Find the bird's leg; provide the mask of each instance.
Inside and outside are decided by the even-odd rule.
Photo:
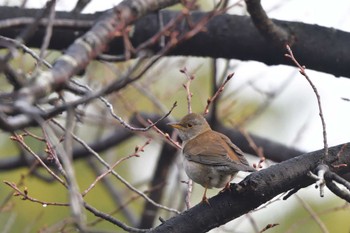
[[[207,203],[209,206],[210,204],[207,197],[206,196],[207,189],[207,185],[205,185],[205,190],[203,195],[202,200],[203,203]]]
[[[230,186],[230,182],[227,182],[225,186],[220,192],[221,193],[225,192],[226,190],[231,191]]]

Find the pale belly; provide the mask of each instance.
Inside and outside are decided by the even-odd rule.
[[[226,169],[222,169],[219,165],[218,167],[208,166],[194,162],[184,159],[183,162],[184,168],[186,173],[190,179],[204,187],[211,188],[215,187],[216,188],[222,188],[233,179],[237,172],[227,173]]]

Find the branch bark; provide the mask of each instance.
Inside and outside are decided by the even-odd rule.
[[[54,63],[51,70],[38,72],[33,81],[28,85],[18,90],[15,94],[14,106],[21,112],[28,113],[33,113],[32,105],[39,99],[44,97],[55,91],[60,90],[69,79],[87,66],[91,60],[104,51],[106,46],[116,35],[116,33],[121,33],[130,24],[141,17],[151,12],[162,9],[168,6],[178,3],[178,0],[164,0],[160,1],[148,0],[124,0],[114,8],[104,13],[95,23],[91,29],[72,43],[63,54]]]
[[[245,0],[246,6],[254,24],[261,34],[268,41],[272,41],[278,47],[284,50],[285,50],[285,45],[288,44],[292,45],[293,40],[292,39],[289,32],[286,30],[282,28],[277,26],[267,15],[263,8],[262,8],[260,0]]]
[[[198,34],[174,49],[169,55],[201,56],[205,57],[260,61],[268,65],[282,64],[287,65],[293,65],[273,44],[268,42],[261,36],[248,16],[224,15],[215,16],[208,24],[205,31]],[[336,76],[350,77],[350,56],[350,47],[347,43],[350,39],[350,33],[332,28],[298,22],[292,22],[272,19],[272,21],[278,26],[288,31],[293,37],[294,43],[292,49],[302,64],[306,64],[307,68],[332,74]],[[102,13],[90,14],[76,14],[64,12],[57,12],[57,22],[53,32],[50,49],[62,50],[66,48],[76,39],[89,29],[92,23]],[[28,24],[22,21],[11,27],[5,25],[6,20],[33,15],[36,10],[0,7],[0,35],[13,38]],[[136,22],[130,39],[135,47],[139,45],[154,35],[160,28],[158,14],[151,13]],[[115,38],[104,51],[110,54],[119,55],[124,53],[124,46],[121,38]],[[45,27],[40,27],[37,32],[28,42],[28,46],[40,48],[45,32]],[[175,11],[161,11],[164,25],[179,13]],[[190,17],[194,23],[207,15],[202,12],[193,12]],[[156,44],[150,49],[155,53],[161,49],[160,45]],[[184,24],[178,30],[189,31],[189,27]]]
[[[286,161],[254,173],[245,178],[242,182],[231,186],[231,191],[220,193],[209,200],[210,205],[201,203],[186,211],[166,221],[149,232],[170,232],[168,233],[205,232],[224,224],[254,209],[270,200],[276,196],[292,189],[298,189],[306,187],[313,184],[314,180],[307,175],[309,171],[314,171],[320,163],[325,162],[330,168],[334,162],[337,164],[346,164],[347,167],[332,169],[334,173],[341,174],[345,172],[349,172],[350,158],[350,146],[339,145],[334,147],[329,148],[329,156],[325,159],[323,150],[311,152]],[[338,160],[337,154],[342,151],[341,155]]]

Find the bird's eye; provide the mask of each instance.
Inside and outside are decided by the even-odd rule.
[[[191,128],[193,126],[190,122],[189,124],[188,122],[187,127]]]

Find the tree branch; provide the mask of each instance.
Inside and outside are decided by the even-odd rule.
[[[60,90],[69,79],[87,66],[91,60],[104,51],[106,46],[116,35],[121,34],[126,27],[137,19],[149,13],[163,8],[178,3],[178,0],[164,0],[160,1],[148,0],[124,0],[114,8],[104,13],[95,23],[91,29],[82,36],[75,40],[67,49],[54,63],[51,70],[47,71],[38,71],[30,84],[21,88],[13,94],[13,104],[18,111],[24,114],[33,116],[37,115],[40,111],[32,106],[39,99],[45,97],[55,91]],[[6,119],[2,118],[2,122],[7,128],[12,126],[6,123]]]
[[[280,48],[284,50],[287,43],[291,45],[293,44],[293,42],[289,32],[288,32],[283,28],[276,25],[267,15],[263,8],[262,8],[260,0],[245,0],[247,7],[247,9],[251,17],[254,24],[261,34],[266,40],[269,44],[270,42],[275,43],[275,46]]]
[[[266,158],[277,162],[281,162],[304,153],[300,150],[294,149],[276,142],[271,141],[255,135],[250,135],[258,147],[263,147]],[[116,127],[114,133],[96,142],[92,142],[89,146],[95,151],[99,153],[107,150],[114,146],[116,146],[133,136],[133,132],[122,127]],[[224,126],[219,122],[212,122],[213,129],[223,133],[229,137],[234,143],[246,153],[256,155],[256,151],[252,148],[249,145],[246,138],[237,130]],[[31,158],[26,159],[19,155],[14,155],[9,158],[0,160],[0,171],[5,171],[20,168],[25,166],[29,166],[35,161]],[[85,158],[90,155],[87,149],[80,146],[73,149],[73,159],[78,159]],[[169,122],[165,119],[164,121],[158,123],[156,126],[164,132],[170,132],[171,130],[167,123]],[[152,121],[159,119],[159,115],[153,114],[140,113],[143,119],[149,119]],[[142,126],[135,115],[130,121],[132,125],[143,127]],[[44,162],[49,165],[51,163],[43,158]]]
[[[106,137],[94,142],[88,145],[95,151],[100,152],[105,151],[110,148],[119,144],[130,138],[130,137],[134,135],[131,131],[126,129],[122,127],[117,127],[114,132],[110,135]],[[4,172],[10,170],[17,169],[25,166],[29,167],[37,161],[31,157],[29,158],[24,158],[23,155],[17,155],[13,156],[7,156],[11,158],[5,158],[0,160],[0,172]],[[77,146],[79,147],[74,148],[72,154],[74,160],[84,158],[92,154],[85,148],[81,146]],[[49,160],[42,155],[43,162],[48,165],[53,165],[52,161]]]
[[[245,60],[253,60],[262,62],[268,65],[282,64],[287,65],[293,65],[275,46],[265,40],[257,30],[248,16],[224,15],[215,16],[207,25],[206,30],[200,33],[173,49],[169,55],[186,55]],[[271,19],[274,23],[290,32],[294,39],[293,50],[295,56],[299,57],[302,64],[307,64],[307,68],[340,76],[350,77],[350,56],[350,47],[347,42],[350,38],[350,33],[332,28],[298,22],[293,22]],[[61,50],[65,49],[76,39],[88,30],[94,21],[102,13],[90,14],[75,14],[64,12],[57,12],[52,38],[49,49]],[[29,9],[21,9],[10,7],[0,7],[0,34],[7,37],[15,38],[19,31],[29,24],[28,18],[37,10]],[[136,22],[130,39],[135,48],[150,38],[158,32],[160,27],[157,14],[151,13]],[[124,54],[124,47],[122,38],[114,38],[104,52],[116,55]],[[37,31],[35,35],[28,40],[27,46],[40,48],[45,32],[45,27],[41,26]],[[160,11],[165,25],[179,13],[174,11]],[[193,12],[190,16],[193,23],[206,16],[206,13],[200,12]],[[20,19],[26,17],[27,21],[22,22],[18,20],[16,24],[12,26],[4,22],[13,19]],[[161,45],[155,44],[150,48],[155,53],[161,50]],[[178,30],[191,31],[185,23]],[[320,50],[319,47],[332,49]]]
[[[314,171],[323,158],[324,151],[320,150],[305,154],[251,174],[238,184],[231,185],[231,191],[227,191],[219,194],[209,199],[210,206],[206,204],[201,203],[186,211],[166,221],[151,231],[149,232],[169,232],[173,233],[178,232],[184,233],[189,232],[204,232],[224,224],[254,209],[275,197],[277,195],[288,191],[294,188],[300,188],[307,187],[315,182],[307,175],[309,171]],[[349,165],[346,167],[333,169],[334,173],[341,174],[345,172],[349,172],[350,158],[350,147],[346,146],[344,154],[336,163]],[[324,161],[330,168],[337,154],[342,149],[343,145],[339,145],[328,149],[330,156]]]
[[[170,174],[170,168],[173,164],[177,153],[177,149],[166,143],[164,143],[160,152],[157,163],[152,180],[150,183],[150,187],[151,191],[150,192],[149,197],[156,202],[161,202],[165,189],[168,178]],[[145,202],[142,213],[141,219],[138,228],[150,228],[153,226],[154,220],[157,215],[158,208],[148,202]]]

